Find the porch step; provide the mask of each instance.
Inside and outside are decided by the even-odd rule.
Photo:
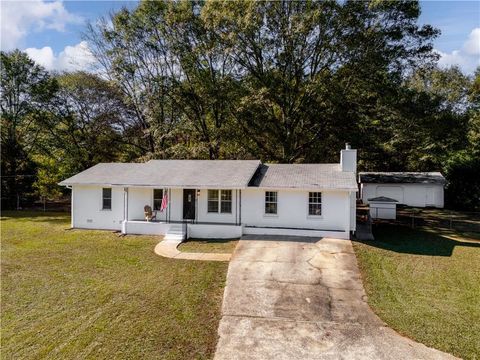
[[[185,233],[184,228],[182,224],[173,224],[166,233],[164,237],[164,240],[169,241],[183,241],[185,238]]]

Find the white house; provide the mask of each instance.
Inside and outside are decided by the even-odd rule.
[[[440,172],[359,172],[359,178],[362,203],[368,204],[370,198],[387,197],[395,200],[400,204],[416,207],[431,207],[444,208],[444,193],[445,179]]]
[[[356,177],[356,151],[347,147],[341,154],[340,164],[263,164],[258,160],[152,160],[145,163],[101,163],[59,183],[71,189],[71,227],[76,228],[119,230],[126,234],[148,234],[163,235],[167,238],[234,238],[246,234],[273,234],[349,238],[351,232],[355,231],[355,201],[357,188]],[[151,221],[145,221],[144,205],[149,205],[156,213],[156,218]],[[167,204],[166,209],[160,211],[162,200]]]

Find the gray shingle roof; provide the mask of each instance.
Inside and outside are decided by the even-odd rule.
[[[354,172],[342,172],[339,164],[265,164],[260,166],[249,185],[262,188],[293,188],[316,189],[338,189],[354,191],[358,190]]]
[[[334,189],[356,191],[357,187],[355,176],[353,172],[342,172],[339,164],[261,164],[259,160],[152,160],[146,163],[100,163],[80,173],[61,182],[60,185],[87,185],[173,187],[210,188],[243,188],[249,186],[266,188]]]
[[[204,187],[227,188],[245,188],[260,164],[260,160],[152,160],[146,163],[100,163],[80,173],[61,182],[60,185],[77,185],[81,184],[88,185],[117,185],[140,186],[179,187],[190,187],[199,188]]]
[[[359,179],[361,183],[413,183],[436,184],[445,184],[445,179],[440,172],[359,172]]]

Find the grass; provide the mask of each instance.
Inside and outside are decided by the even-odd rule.
[[[190,239],[182,244],[177,248],[183,252],[206,253],[233,253],[234,250],[238,242],[238,239]]]
[[[480,234],[476,233],[465,234],[434,229],[411,229],[407,227],[382,225],[374,229],[375,241],[369,242],[355,242],[354,246],[368,296],[368,302],[375,312],[390,326],[399,332],[424,344],[466,359],[480,359]]]
[[[115,359],[205,359],[213,356],[217,338],[217,328],[220,317],[220,309],[228,264],[221,262],[186,261],[162,258],[154,254],[153,249],[159,238],[145,236],[119,237],[113,232],[86,230],[65,230],[69,225],[69,216],[60,213],[52,214],[17,212],[5,213],[1,217],[2,257],[1,311],[2,323],[2,359],[74,358]]]

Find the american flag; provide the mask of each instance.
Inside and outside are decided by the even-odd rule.
[[[164,195],[162,199],[160,210],[160,212],[162,212],[167,208],[168,204],[168,194],[166,190],[164,193]]]

